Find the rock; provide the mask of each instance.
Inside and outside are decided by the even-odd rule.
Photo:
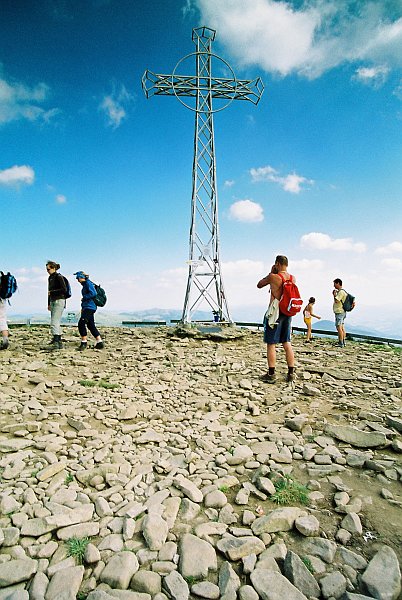
[[[175,478],[173,483],[175,487],[182,491],[188,498],[194,502],[199,503],[203,502],[203,495],[202,493],[193,482],[187,479],[182,475]]]
[[[239,600],[257,600],[260,598],[259,597],[257,593],[253,587],[249,585],[244,585],[239,588],[238,592]]]
[[[109,585],[110,587],[124,590],[128,589],[132,576],[138,571],[139,567],[138,561],[136,555],[131,552],[123,551],[112,556],[99,576],[101,581]]]
[[[340,598],[346,590],[347,583],[345,578],[340,571],[333,571],[320,579],[320,583],[322,594],[324,598]]]
[[[217,548],[227,556],[231,561],[236,561],[251,554],[257,555],[265,550],[265,545],[260,538],[252,536],[240,537],[226,536],[217,542]]]
[[[320,525],[318,519],[313,515],[307,515],[296,518],[294,524],[296,529],[303,535],[307,537],[313,536],[317,536],[319,532]]]
[[[11,560],[0,565],[0,588],[3,588],[30,579],[37,570],[38,564],[36,560],[28,559],[19,559],[15,560]]]
[[[284,563],[283,573],[295,587],[307,597],[320,597],[320,587],[315,579],[301,559],[297,554],[291,551],[288,551]]]
[[[362,556],[350,550],[345,548],[339,547],[337,553],[341,561],[345,564],[350,566],[356,570],[362,570],[367,567],[367,563],[366,559]]]
[[[142,525],[142,532],[146,542],[150,550],[160,550],[165,542],[168,534],[168,526],[166,522],[163,518],[156,514],[152,513],[147,515],[144,519]]]
[[[84,574],[84,567],[81,565],[58,570],[52,577],[46,591],[46,600],[75,600],[79,590]],[[69,585],[65,585],[67,581]]]
[[[292,529],[296,519],[307,514],[302,510],[296,507],[288,507],[271,511],[267,516],[263,516],[258,518],[252,523],[251,528],[255,536],[268,531],[269,533],[282,531],[288,531]]]
[[[352,534],[357,534],[362,535],[362,525],[359,516],[353,512],[346,515],[344,519],[342,520],[341,527]]]
[[[363,448],[382,447],[388,444],[385,434],[378,432],[369,432],[360,430],[354,427],[338,425],[327,424],[325,428],[326,433],[342,441],[349,443],[354,446]]]
[[[383,546],[372,558],[362,576],[362,582],[371,595],[379,600],[397,600],[401,591],[401,573],[397,557],[394,551],[389,546]]]
[[[49,581],[48,577],[42,572],[37,572],[33,578],[29,588],[29,594],[30,600],[42,600],[45,598],[45,594]]]
[[[98,549],[94,544],[90,543],[89,543],[86,548],[84,558],[84,562],[87,564],[92,564],[97,562],[102,558]]]
[[[220,595],[220,591],[218,586],[208,581],[193,584],[191,588],[191,593],[198,596],[212,600],[217,600]]]
[[[189,596],[189,588],[187,583],[180,573],[173,571],[163,579],[162,586],[167,592],[168,596],[174,600],[188,600]]]
[[[214,490],[206,495],[204,499],[204,504],[206,508],[221,508],[227,504],[227,498],[223,491],[218,490]]]
[[[219,571],[219,578],[218,583],[220,591],[221,596],[221,600],[236,600],[237,592],[240,587],[240,580],[238,576],[233,569],[229,562],[223,562]]]
[[[253,586],[262,600],[307,600],[306,596],[302,593],[285,577],[280,573],[272,571],[268,571],[263,569],[256,569],[250,576]]]
[[[333,562],[337,548],[336,542],[322,538],[308,538],[303,545],[303,554],[311,554],[320,558],[326,562],[331,564]]]
[[[161,583],[162,579],[160,575],[152,571],[140,570],[134,574],[131,580],[130,584],[130,588],[135,591],[150,594],[152,597],[156,594],[161,592]]]
[[[211,544],[191,534],[185,534],[180,541],[180,553],[179,570],[184,578],[191,577],[198,579],[206,579],[210,570],[217,571],[217,559],[215,550]]]

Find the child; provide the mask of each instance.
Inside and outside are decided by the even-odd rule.
[[[304,321],[307,327],[307,337],[306,342],[310,342],[311,341],[312,331],[312,317],[314,317],[318,319],[322,318],[318,316],[313,313],[313,307],[315,302],[315,298],[314,297],[310,297],[308,303],[304,309],[303,310]]]

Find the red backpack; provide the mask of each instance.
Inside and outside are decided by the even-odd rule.
[[[282,314],[289,316],[294,316],[300,311],[302,307],[303,301],[300,296],[298,288],[294,281],[292,274],[288,280],[286,280],[281,273],[277,273],[281,278],[283,283],[282,290],[282,295],[279,302],[279,309]]]

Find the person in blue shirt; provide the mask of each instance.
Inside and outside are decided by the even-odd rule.
[[[90,280],[88,275],[82,271],[79,271],[74,274],[77,280],[82,286],[81,315],[78,324],[78,329],[81,336],[81,343],[78,349],[83,352],[87,347],[87,327],[95,339],[96,340],[95,349],[99,350],[104,348],[104,344],[101,337],[100,333],[96,327],[94,317],[97,307],[94,301],[97,295],[94,284]]]

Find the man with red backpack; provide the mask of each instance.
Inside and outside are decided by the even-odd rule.
[[[257,287],[260,289],[270,284],[270,300],[269,307],[264,317],[264,341],[267,345],[267,352],[268,372],[261,377],[262,381],[269,383],[275,383],[276,379],[275,371],[276,363],[276,343],[282,343],[285,353],[288,370],[286,382],[293,382],[295,377],[294,354],[291,342],[291,317],[301,310],[302,302],[295,282],[295,278],[287,272],[288,260],[286,256],[278,255],[270,273],[258,282]]]

